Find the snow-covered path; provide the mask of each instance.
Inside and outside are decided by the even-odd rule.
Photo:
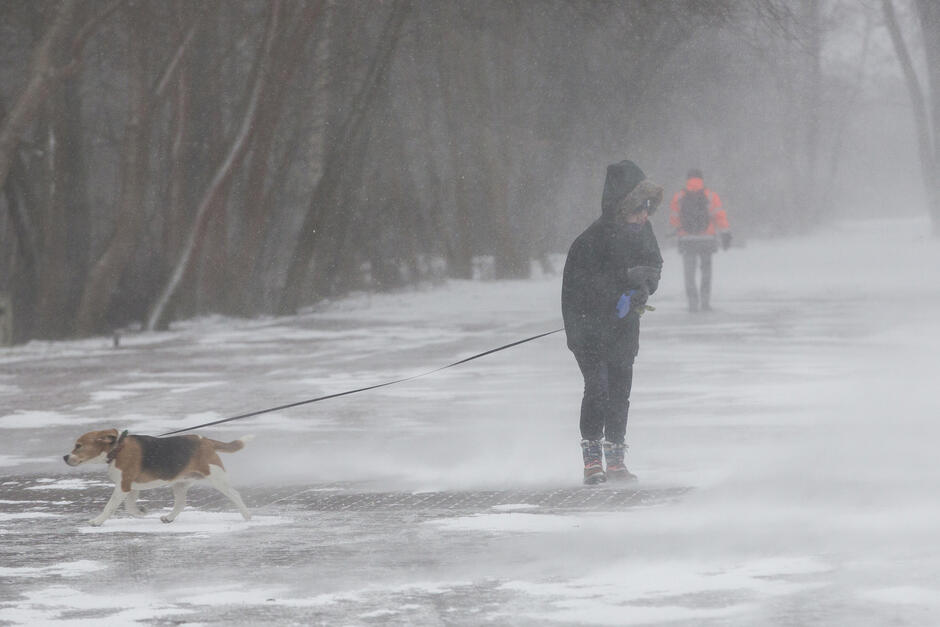
[[[940,249],[921,220],[841,225],[807,239],[752,243],[716,257],[715,313],[692,316],[684,311],[678,255],[668,250],[663,284],[644,323],[628,432],[630,467],[654,495],[691,487],[677,498],[566,509],[469,499],[481,507],[313,507],[324,494],[578,489],[580,375],[559,334],[415,381],[204,430],[219,439],[256,434],[249,448],[224,460],[256,517],[247,524],[211,493],[194,491],[195,503],[173,525],[118,516],[95,530],[83,524],[100,510],[108,491],[101,468],[69,469],[60,461],[78,434],[94,428],[116,427],[154,433],[422,372],[477,352],[560,326],[558,276],[525,282],[453,283],[432,290],[351,299],[295,318],[254,321],[200,320],[166,333],[127,336],[117,350],[105,338],[0,349],[0,624],[133,622],[360,624],[464,624],[919,625],[940,623],[940,473],[934,460],[940,410],[936,387],[940,377]],[[153,510],[169,504],[168,493],[145,493]]]

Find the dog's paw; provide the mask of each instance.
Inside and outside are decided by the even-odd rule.
[[[168,515],[163,515],[165,516],[161,516],[160,520],[164,523],[171,523],[176,519]]]
[[[102,525],[104,521],[97,518],[89,520],[89,524],[92,526],[97,527]]]

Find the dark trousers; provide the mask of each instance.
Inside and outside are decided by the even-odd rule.
[[[582,438],[588,440],[604,440],[621,445],[624,441],[629,409],[629,399],[632,386],[633,370],[633,359],[614,360],[596,355],[575,353],[575,357],[581,370],[584,380],[584,394],[581,407],[580,428]]]
[[[709,308],[710,304],[712,277],[712,256],[717,250],[716,242],[712,240],[705,241],[680,241],[679,249],[683,259],[685,289],[690,309]],[[696,271],[698,265],[701,269],[700,286],[696,281]]]

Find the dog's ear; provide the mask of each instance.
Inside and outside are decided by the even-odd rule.
[[[96,438],[96,441],[105,442],[110,444],[114,444],[118,437],[118,433],[116,429],[111,429],[106,431],[101,432],[101,437]]]

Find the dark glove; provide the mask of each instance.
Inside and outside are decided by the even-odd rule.
[[[660,279],[661,273],[660,269],[652,266],[634,266],[627,271],[627,281],[630,286],[636,288],[642,287],[647,291],[647,295],[655,290]]]
[[[723,250],[727,250],[731,245],[732,239],[732,235],[730,231],[725,231],[720,233],[721,246]]]

